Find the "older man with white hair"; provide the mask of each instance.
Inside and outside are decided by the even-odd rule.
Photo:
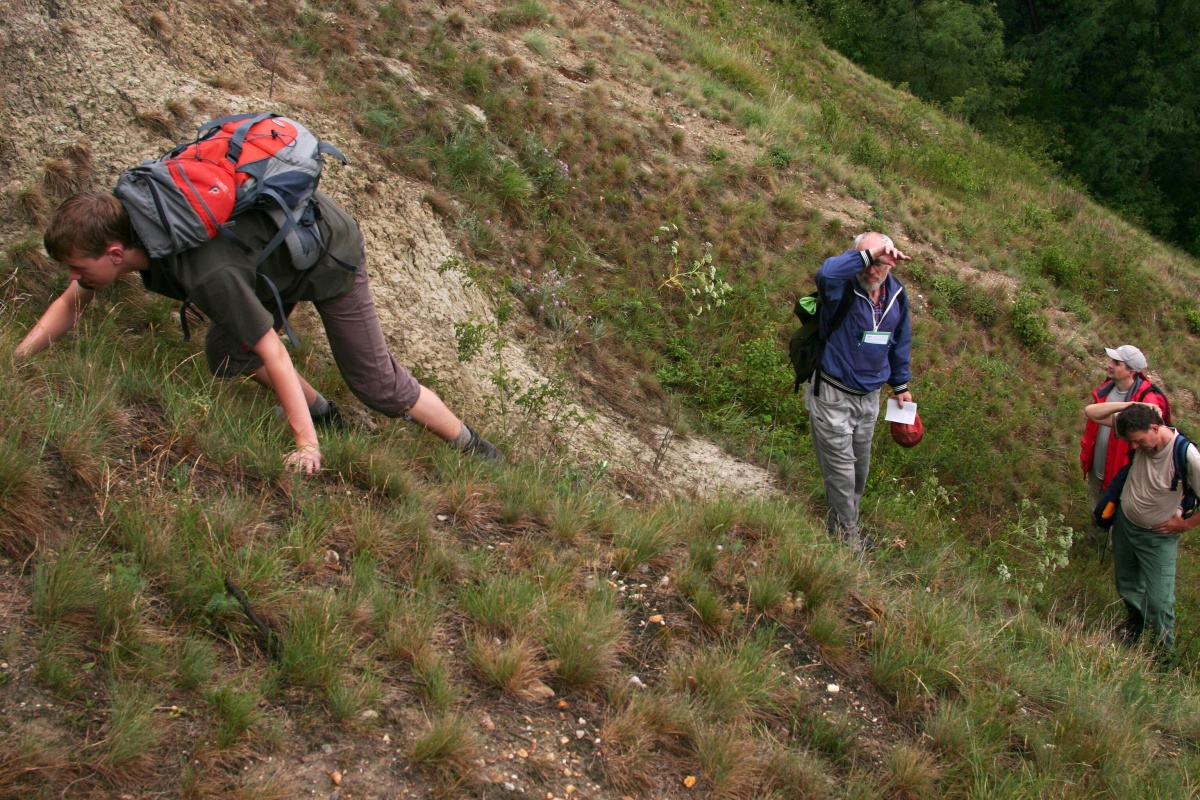
[[[853,249],[825,261],[816,276],[821,312],[821,336],[825,344],[819,367],[805,390],[813,444],[823,477],[828,509],[827,524],[829,532],[862,552],[873,545],[859,530],[859,509],[869,472],[873,434],[880,407],[880,389],[886,382],[900,406],[913,401],[909,391],[911,334],[907,297],[903,285],[891,273],[897,262],[910,260],[884,233],[868,232],[855,237]],[[839,324],[833,324],[845,300],[848,305]]]

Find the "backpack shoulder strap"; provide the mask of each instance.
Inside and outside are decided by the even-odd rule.
[[[1173,450],[1174,472],[1171,485],[1172,492],[1179,488],[1180,481],[1185,484],[1185,492],[1189,491],[1187,453],[1188,448],[1191,443],[1186,436],[1176,429],[1176,436],[1174,441]]]
[[[834,315],[830,321],[829,327],[822,341],[827,341],[838,329],[844,321],[853,303],[854,291],[845,291],[843,295],[842,299]]]
[[[1169,400],[1161,389],[1148,381],[1146,381],[1144,390],[1138,400],[1144,402],[1144,398],[1151,394],[1155,394],[1162,398],[1164,406],[1161,415],[1163,418],[1164,424],[1171,425],[1171,412]]]

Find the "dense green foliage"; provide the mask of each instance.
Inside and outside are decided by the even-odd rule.
[[[917,96],[938,103],[1002,141],[1058,163],[1101,200],[1183,248],[1200,253],[1200,198],[1194,190],[1200,182],[1200,105],[1193,90],[1200,75],[1200,57],[1193,45],[1200,31],[1200,6],[1190,2],[1060,0],[1056,2],[1005,0],[995,3],[972,0],[884,0],[808,0],[806,6],[827,42],[876,75],[908,88]]]

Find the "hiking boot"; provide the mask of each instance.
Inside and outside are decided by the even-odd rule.
[[[330,399],[328,402],[328,408],[325,413],[317,415],[312,415],[312,420],[315,427],[321,430],[327,430],[342,431],[349,427],[337,404]]]
[[[469,438],[466,444],[462,447],[463,451],[490,463],[498,465],[505,463],[505,456],[490,442],[478,434],[475,430],[464,424],[465,428],[469,431]]]
[[[874,540],[859,531],[847,531],[843,530],[839,532],[839,539],[853,550],[855,554],[861,557],[873,552],[877,549],[877,545]]]
[[[1114,637],[1118,643],[1127,648],[1132,649],[1138,647],[1144,632],[1145,625],[1140,615],[1135,616],[1131,614],[1114,632]]]
[[[328,409],[322,414],[312,413],[310,408],[310,415],[315,428],[326,431],[339,431],[346,430],[349,426],[336,403],[328,399],[327,403]],[[274,409],[275,416],[282,421],[287,421],[286,413],[281,405],[277,405]]]

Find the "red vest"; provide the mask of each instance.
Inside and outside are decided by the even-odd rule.
[[[1142,373],[1138,373],[1127,400],[1134,402],[1147,402],[1158,406],[1165,424],[1170,424],[1171,420],[1169,403],[1164,394],[1147,379]],[[1109,482],[1128,461],[1129,451],[1128,443],[1114,435],[1110,435],[1107,450],[1102,488],[1107,488]],[[1086,421],[1085,432],[1081,441],[1080,463],[1085,476],[1092,471],[1096,443],[1101,425],[1090,419]],[[1100,385],[1092,393],[1093,402],[1097,403],[1104,402],[1115,384],[1110,380]]]

